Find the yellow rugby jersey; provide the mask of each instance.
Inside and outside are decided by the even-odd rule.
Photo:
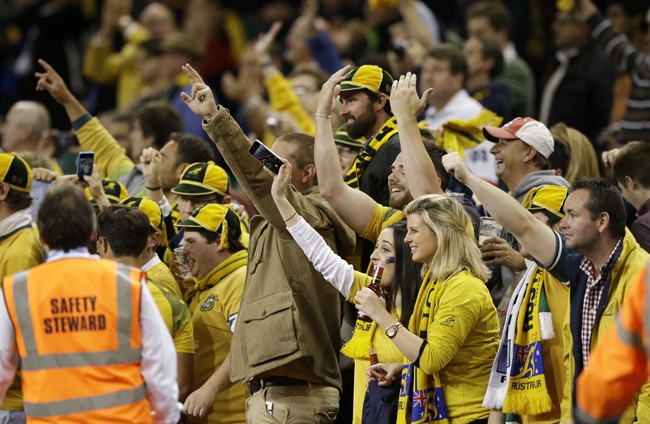
[[[149,277],[159,285],[170,291],[178,297],[182,299],[180,288],[178,284],[170,270],[162,261],[160,261],[149,269],[146,273],[148,277]]]
[[[148,277],[147,284],[155,302],[172,337],[175,347],[176,353],[194,353],[194,336],[192,320],[187,305],[179,298],[171,292],[160,285],[155,281]]]
[[[0,280],[6,276],[11,275],[26,270],[43,262],[43,255],[38,230],[34,227],[29,226],[27,227],[20,227],[6,235],[0,237]]]
[[[0,288],[2,285],[2,279],[6,276],[11,275],[26,270],[43,262],[43,256],[38,231],[35,227],[29,226],[22,226],[0,237]],[[23,401],[21,387],[20,371],[18,370],[12,384],[8,389],[4,401],[0,404],[0,409],[5,410],[19,411],[23,410]]]
[[[236,323],[246,275],[247,252],[243,250],[234,254],[215,268],[204,278],[198,281],[189,303],[195,333],[195,347],[193,391],[201,387],[212,375],[221,364],[230,350],[232,336]],[[245,402],[248,396],[247,388],[238,382],[228,389],[218,394],[215,400],[212,413],[207,418],[208,424],[245,423]]]

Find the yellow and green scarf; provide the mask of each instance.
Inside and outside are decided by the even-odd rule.
[[[355,329],[352,337],[342,348],[340,352],[352,359],[369,359],[369,350],[372,345],[372,338],[377,327],[376,323],[373,321],[368,322],[358,319],[355,321]],[[371,284],[373,266],[371,261],[368,266],[366,274],[355,272],[355,274],[363,274],[365,279],[364,288]],[[354,295],[352,292],[347,301],[353,301]],[[385,294],[382,289],[382,297],[385,298]]]
[[[367,142],[357,156],[351,168],[346,175],[344,180],[347,185],[358,190],[360,180],[367,167],[374,156],[392,136],[398,132],[396,117],[392,116],[389,120],[388,119],[373,138]]]
[[[409,422],[415,424],[435,422],[448,423],[448,414],[443,391],[440,385],[440,379],[438,375],[428,375],[419,368],[406,361],[402,373],[397,420],[397,424],[405,424]],[[445,283],[456,273],[444,280],[440,278],[430,282],[430,271],[426,272],[419,291],[413,313],[409,322],[409,331],[426,340],[430,322],[434,319],[434,313],[440,299]]]

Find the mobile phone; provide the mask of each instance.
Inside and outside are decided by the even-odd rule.
[[[94,162],[94,152],[90,151],[82,151],[78,153],[77,160],[77,175],[81,181],[85,175],[91,175]]]
[[[385,374],[381,374],[372,369],[369,369],[369,371],[370,375],[380,381],[384,381],[386,379]]]
[[[283,164],[282,160],[259,140],[255,140],[249,149],[249,153],[256,159],[275,174],[278,174],[280,168]]]

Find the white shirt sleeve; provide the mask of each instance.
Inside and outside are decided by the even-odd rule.
[[[348,297],[354,280],[354,267],[339,256],[327,245],[322,236],[301,217],[297,224],[287,228],[287,229],[301,248],[316,270],[320,272],[327,281],[346,297]]]
[[[8,312],[3,290],[0,289],[0,402],[6,397],[6,392],[13,381],[15,373],[18,367],[19,361],[19,356],[17,350],[14,330]]]
[[[155,423],[177,423],[183,406],[178,402],[179,391],[177,381],[177,360],[173,341],[155,304],[153,298],[144,281],[143,282],[141,292],[141,307],[140,318],[142,341],[141,373],[146,385],[147,398],[154,412],[153,418]]]

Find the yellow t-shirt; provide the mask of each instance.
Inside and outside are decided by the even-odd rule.
[[[147,283],[154,300],[173,339],[175,347],[176,353],[194,353],[194,335],[192,322],[188,307],[180,298],[169,291],[150,278],[148,278]]]

